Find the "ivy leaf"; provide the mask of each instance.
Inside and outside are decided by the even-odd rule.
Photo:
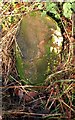
[[[72,12],[71,7],[72,9],[71,3],[64,3],[63,6],[63,15],[67,18],[71,18]]]
[[[63,10],[70,10],[71,8],[71,4],[69,3],[64,3],[63,6]]]
[[[48,4],[47,5],[46,10],[49,11],[51,11],[53,8],[56,9],[56,4],[54,3],[50,3]]]
[[[69,2],[75,2],[75,0],[69,0]]]
[[[71,18],[72,13],[71,9],[69,12],[66,11],[63,13],[66,18]]]
[[[72,4],[72,8],[75,12],[75,2],[73,3]]]
[[[49,11],[54,14],[56,18],[60,18],[60,16],[57,11],[58,9],[57,5],[55,3],[49,2],[51,3],[47,3],[46,11]]]

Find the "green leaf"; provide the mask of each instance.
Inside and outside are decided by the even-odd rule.
[[[69,2],[75,2],[75,0],[69,0]]]
[[[64,3],[63,6],[63,15],[68,18],[71,18],[72,12],[71,10],[72,6],[70,3]]]
[[[54,14],[56,18],[60,18],[60,14],[59,16],[57,9],[58,11],[58,8],[56,4],[51,2],[49,3],[47,3],[46,10],[49,11],[51,11],[49,12]]]
[[[47,11],[51,11],[52,9],[56,9],[56,4],[54,3],[48,3],[46,9]]]
[[[73,3],[72,4],[72,8],[75,12],[75,2]]]
[[[64,3],[63,6],[63,10],[70,10],[71,8],[71,4],[69,3]]]

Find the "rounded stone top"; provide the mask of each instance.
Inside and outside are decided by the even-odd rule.
[[[45,74],[48,68],[48,63],[50,59],[50,54],[49,56],[50,52],[49,54],[50,50],[50,47],[52,43],[52,34],[54,34],[54,31],[59,29],[57,23],[50,17],[46,15],[47,16],[44,16],[40,13],[42,12],[37,11],[35,12],[31,12],[24,16],[21,22],[20,27],[20,28],[17,35],[16,34],[16,39],[19,47],[22,54],[22,58],[24,63],[25,68],[24,72],[26,77],[26,79],[33,81],[37,81],[34,83],[38,83],[38,79],[41,82],[42,81],[46,78]]]

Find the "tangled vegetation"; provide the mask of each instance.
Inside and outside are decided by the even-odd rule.
[[[61,119],[68,120],[74,120],[75,118],[75,24],[75,20],[71,17],[75,10],[75,2],[71,0],[69,3],[65,3],[55,2],[57,3],[51,2],[23,2],[17,3],[11,2],[13,3],[7,2],[0,2],[0,12],[1,16],[0,21],[1,22],[0,26],[0,30],[1,36],[0,35],[1,41],[0,39],[1,44],[2,54],[2,108],[3,120],[7,120],[14,119],[14,120],[19,119],[33,120],[38,119],[38,120],[42,119],[51,120],[63,120]],[[50,59],[50,64],[49,62],[48,66],[52,64],[53,66],[54,66],[52,70],[47,75],[45,80],[43,84],[34,85],[30,82],[29,81],[25,81],[24,77],[22,75],[24,74],[23,65],[24,64],[20,65],[20,70],[18,70],[19,66],[16,67],[15,49],[16,49],[16,34],[22,19],[26,14],[31,12],[32,11],[41,11],[41,15],[45,16],[46,14],[54,19],[58,24],[61,30],[62,36],[63,36],[63,40],[61,49],[60,54],[60,58],[55,64],[51,62],[52,60]],[[53,53],[51,58],[55,60],[55,53]],[[23,62],[21,58],[20,56],[20,62]],[[23,79],[20,78],[22,77]]]

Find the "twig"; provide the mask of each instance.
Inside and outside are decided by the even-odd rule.
[[[34,116],[40,117],[53,116],[51,117],[56,116],[61,116],[60,112],[59,114],[44,114],[32,113],[25,112],[17,111],[12,112],[14,111],[3,111],[3,115],[21,115]]]
[[[19,87],[26,88],[37,88],[44,89],[48,87],[46,86],[36,86],[28,85],[20,86],[22,85],[17,85],[16,87],[15,83],[14,86],[9,86],[14,83],[11,83],[11,84],[6,85],[8,86],[0,86],[0,88],[4,88],[2,89],[7,88],[7,89],[12,88],[21,88]]]
[[[59,75],[63,73],[67,72],[71,69],[66,69],[64,70],[58,71],[48,76],[46,80],[45,79],[45,83],[46,83],[50,80],[57,75]]]
[[[50,110],[52,106],[56,100],[57,99],[54,99],[48,109]]]
[[[50,95],[45,106],[46,109],[48,105],[51,97],[53,93],[53,90],[52,90]]]
[[[40,100],[40,98],[43,99],[47,98],[44,96],[39,98],[38,98],[27,103],[25,104],[28,105],[29,105],[36,102]]]
[[[62,103],[72,111],[75,113],[75,110],[72,108],[62,100],[61,101]]]

